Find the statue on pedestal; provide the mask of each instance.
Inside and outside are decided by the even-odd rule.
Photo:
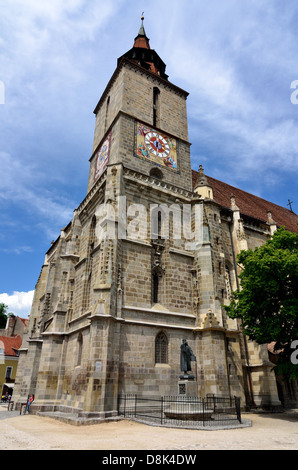
[[[194,375],[190,375],[186,372],[193,370],[191,368],[191,361],[196,361],[196,356],[194,355],[192,350],[188,344],[187,340],[183,338],[180,348],[180,365],[181,371],[185,373],[179,377],[182,379],[194,379]]]

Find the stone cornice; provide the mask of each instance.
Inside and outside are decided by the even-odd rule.
[[[166,310],[150,308],[148,308],[133,306],[126,305],[122,307],[123,310],[127,310],[143,312],[151,314],[159,314],[171,316],[175,316],[183,318],[189,318],[194,320],[196,319],[195,315],[188,313],[175,312]]]
[[[140,173],[135,170],[130,169],[124,167],[124,178],[134,182],[142,185],[148,188],[153,188],[157,190],[169,194],[169,193],[177,198],[183,199],[189,203],[191,202],[194,193],[185,189],[176,186],[153,177]]]
[[[61,260],[62,259],[69,260],[74,262],[79,260],[81,258],[77,255],[73,254],[69,253],[69,254],[60,255]]]
[[[178,255],[185,256],[189,257],[194,258],[194,255],[195,256],[193,251],[188,251],[180,250],[172,247],[170,248],[169,249],[169,253],[172,253]]]

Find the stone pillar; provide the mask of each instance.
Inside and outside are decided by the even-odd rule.
[[[21,403],[26,402],[29,394],[33,393],[36,398],[37,386],[37,378],[39,367],[39,363],[43,344],[43,340],[37,339],[35,340],[29,340],[28,348],[24,348],[19,350],[20,355],[19,358],[18,367],[15,382],[15,386],[13,396],[13,400],[15,403],[15,407],[18,409]]]
[[[259,345],[252,341],[248,341],[248,348],[250,360],[250,370],[254,402],[257,407],[264,407],[262,408],[280,406],[281,404],[279,399],[275,374],[272,369],[273,365],[269,359],[267,345]]]
[[[211,243],[205,240],[202,246],[195,256],[195,261],[197,268],[197,288],[199,297],[198,306],[198,312],[197,323],[200,327],[204,321],[205,317],[210,307],[214,312],[216,308],[215,303],[215,290],[214,277],[212,257],[212,250]],[[204,226],[205,237],[208,237],[208,226]]]
[[[243,220],[240,215],[240,211],[237,205],[236,204],[235,196],[231,194],[230,200],[231,198],[231,209],[233,212],[232,233],[234,249],[235,249],[235,253],[237,254],[242,250],[246,250],[248,249],[248,245],[245,233],[243,222]]]
[[[37,376],[35,403],[36,406],[48,405],[52,405],[56,404],[56,399],[59,376],[60,376],[60,370],[61,358],[64,335],[55,333],[43,333],[43,340],[42,357],[41,355],[39,370]]]
[[[219,396],[229,396],[230,394],[228,379],[226,355],[225,336],[225,329],[220,326],[213,313],[210,310],[206,317],[202,328],[197,329],[200,334],[201,347],[200,348],[201,352],[198,358],[198,394],[202,399],[208,394],[213,394]]]
[[[268,210],[267,213],[267,222],[270,227],[270,234],[273,235],[277,229],[277,226],[275,221],[273,220],[271,211]]]
[[[84,412],[98,413],[104,417],[112,416],[117,414],[118,384],[119,362],[119,348],[120,330],[121,326],[120,322],[115,320],[109,315],[95,315],[90,318],[91,322],[90,331],[90,358],[88,366],[89,372],[89,381],[87,387],[84,403]]]

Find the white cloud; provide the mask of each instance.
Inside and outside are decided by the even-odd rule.
[[[11,294],[4,293],[0,294],[0,303],[4,303],[9,307],[7,313],[14,313],[18,315],[24,315],[28,316],[30,313],[32,303],[34,294],[34,290],[26,292],[21,292],[15,291]]]
[[[69,63],[65,63],[66,58],[71,59],[71,66],[75,69],[79,51],[88,53],[88,48],[81,47],[86,40],[93,41],[98,33],[117,10],[124,0],[104,0],[93,2],[85,0],[70,0],[66,1],[56,0],[44,0],[40,3],[33,0],[11,0],[1,7],[1,15],[4,20],[3,25],[2,41],[4,48],[1,59],[6,59],[9,68],[2,72],[13,78],[14,74],[9,72],[18,71],[22,77],[37,71],[42,71],[44,66],[56,68],[58,75],[69,72]],[[80,48],[73,48],[77,43]]]
[[[207,2],[195,0],[184,2],[180,0],[148,0],[144,8],[135,0],[128,2],[121,0],[42,0],[11,0],[7,2],[1,0],[0,34],[1,81],[5,86],[5,106],[1,106],[4,124],[0,130],[0,165],[2,177],[0,188],[0,205],[8,205],[6,229],[14,216],[11,207],[19,209],[16,218],[21,228],[26,224],[46,238],[55,239],[59,230],[71,219],[74,209],[86,194],[74,191],[86,185],[89,158],[92,145],[93,121],[92,110],[116,66],[116,59],[131,46],[139,28],[141,10],[145,8],[145,29],[151,45],[166,63],[170,81],[190,92],[188,103],[189,131],[194,168],[204,161],[206,173],[221,179],[232,174],[236,186],[244,178],[255,180],[256,173],[263,183],[269,170],[277,173],[298,170],[298,126],[293,115],[298,108],[290,104],[290,83],[296,79],[296,27],[297,5],[287,4],[280,0],[270,3],[266,0],[211,0]],[[7,248],[12,252],[30,246],[32,240],[23,240],[23,232],[19,248]],[[20,208],[29,216],[26,220],[20,220]]]
[[[18,0],[12,0],[1,5],[0,32],[0,60],[1,64],[0,79],[5,86],[6,95],[5,100],[7,112],[5,116],[5,125],[16,128],[13,139],[20,142],[24,135],[26,140],[32,136],[32,126],[38,127],[45,123],[43,131],[61,125],[66,133],[67,118],[72,114],[76,115],[78,104],[86,95],[86,82],[90,76],[90,71],[96,68],[95,62],[101,58],[94,41],[99,41],[98,48],[102,47],[100,34],[124,0],[103,0],[99,1],[81,0],[43,0],[42,2]],[[80,86],[85,88],[85,94],[80,92]],[[8,137],[4,134],[3,142]]]
[[[277,1],[270,5],[265,1],[240,1],[230,0],[226,2],[214,0],[208,3],[189,1],[187,10],[183,11],[174,0],[174,14],[171,18],[171,25],[166,34],[167,40],[164,52],[171,81],[191,92],[188,100],[190,140],[193,144],[192,151],[193,162],[197,166],[202,147],[213,151],[216,159],[226,170],[234,173],[235,179],[255,179],[256,171],[261,179],[268,171],[282,171],[290,173],[298,170],[298,142],[297,107],[290,105],[291,81],[298,78],[296,71],[296,32],[294,26],[294,20],[297,15],[297,8]],[[185,24],[188,24],[186,33]]]
[[[14,254],[19,255],[25,253],[29,253],[33,251],[32,247],[24,245],[25,246],[20,246],[12,248],[2,249],[3,252],[9,254]]]
[[[1,182],[0,195],[0,202],[15,202],[23,206],[26,212],[34,212],[35,217],[47,219],[47,224],[54,223],[64,225],[70,221],[73,215],[75,205],[73,201],[66,200],[55,192],[51,192],[49,189],[45,189],[45,182],[48,176],[46,173],[42,174],[40,170],[32,165],[23,165],[21,160],[15,159],[7,153],[0,151],[0,165],[3,178]]]
[[[88,162],[92,149],[92,126],[88,138],[84,135],[89,116],[84,115],[82,108],[88,100],[90,68],[94,71],[97,61],[101,61],[101,34],[112,17],[123,4],[125,0],[102,0],[98,1],[82,0],[44,0],[40,3],[33,0],[12,0],[5,2],[0,0],[1,6],[0,31],[0,61],[1,65],[0,80],[5,87],[5,106],[1,107],[3,123],[0,129],[0,165],[1,171],[0,204],[15,208],[22,209],[22,217],[33,216],[35,220],[34,226],[43,229],[42,235],[52,236],[71,220],[73,211],[80,201],[81,195],[74,195],[75,190],[80,187],[78,182],[85,169],[88,178]],[[78,177],[73,183],[77,186],[74,191],[68,189],[72,180],[76,178],[73,168],[78,168]],[[91,127],[93,124],[92,106],[96,104],[95,99],[88,108]],[[86,151],[83,142],[86,140],[90,146]],[[11,212],[11,218],[15,215]]]

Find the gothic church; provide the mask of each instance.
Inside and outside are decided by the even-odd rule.
[[[186,108],[188,93],[170,82],[166,73],[166,65],[155,51],[151,48],[142,23],[132,48],[118,59],[117,66],[94,110],[96,121],[86,197],[74,211],[74,215],[47,252],[36,286],[28,329],[21,348],[14,394],[15,404],[25,401],[30,392],[36,396],[31,410],[76,410],[82,417],[91,415],[105,418],[117,415],[117,400],[120,392],[154,396],[177,395],[183,391],[179,389],[181,341],[186,338],[196,359],[192,363],[191,374],[195,377],[186,393],[204,398],[208,394],[241,397],[242,406],[275,406],[296,401],[297,387],[293,384],[285,384],[274,375],[267,345],[260,346],[243,337],[239,323],[227,317],[223,308],[238,285],[237,253],[241,250],[261,246],[282,224],[290,231],[297,231],[298,217],[291,211],[240,190],[206,175],[202,167],[197,171],[192,170]],[[178,236],[173,207],[188,223],[191,234],[199,234],[194,244],[184,231]],[[147,216],[155,211],[154,224],[147,223]],[[171,208],[166,215],[168,223],[163,225],[166,208]],[[200,224],[196,225],[195,212],[199,214]]]

